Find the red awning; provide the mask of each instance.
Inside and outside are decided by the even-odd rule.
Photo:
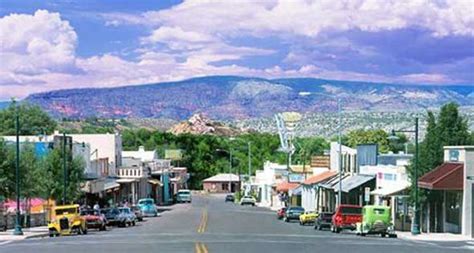
[[[276,186],[276,190],[279,192],[288,192],[288,190],[296,188],[299,184],[300,183],[291,183],[287,182],[283,182],[281,183]]]
[[[304,181],[303,184],[307,185],[311,185],[314,184],[319,183],[336,175],[337,175],[337,172],[333,171],[325,171],[320,174],[313,176]]]
[[[427,173],[420,177],[418,181],[419,187],[432,190],[463,190],[463,171],[464,163],[444,163],[433,170]]]

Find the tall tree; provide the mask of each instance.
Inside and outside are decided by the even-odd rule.
[[[26,103],[22,103],[16,104],[17,108],[15,107],[15,103],[11,103],[8,107],[0,111],[0,122],[3,122],[0,125],[0,135],[15,135],[15,124],[16,110],[18,109],[19,118],[21,129],[21,135],[28,135],[51,134],[55,129],[57,125],[56,121],[50,117],[47,113],[43,111],[40,107]]]
[[[428,112],[427,116],[427,129],[425,137],[423,141],[420,145],[418,177],[434,169],[443,163],[443,147],[450,145],[465,145],[470,143],[470,134],[468,130],[468,122],[459,112],[459,106],[454,103],[449,103],[441,107],[440,113],[437,118],[432,112]],[[430,196],[435,196],[436,192],[431,192],[420,190],[420,202],[422,203],[430,199]],[[407,168],[411,179],[414,180],[415,177],[414,162]]]
[[[369,130],[357,129],[359,130],[354,130],[348,133],[347,138],[348,145],[354,148],[360,144],[378,144],[379,151],[382,153],[386,153],[389,151],[397,151],[401,148],[399,146],[391,145],[388,139],[388,133],[381,129]],[[398,143],[402,145],[408,140],[401,134],[401,138]]]

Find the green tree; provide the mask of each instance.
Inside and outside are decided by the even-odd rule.
[[[388,139],[388,133],[381,129],[372,130],[368,130],[358,129],[359,130],[354,130],[348,133],[347,138],[348,136],[348,145],[354,148],[360,144],[378,144],[379,151],[382,153],[386,153],[389,151],[398,151],[393,149],[400,148],[395,146],[391,146]],[[406,138],[405,138],[398,142],[403,144],[402,140],[406,142]]]
[[[12,102],[8,107],[0,111],[0,122],[3,122],[0,125],[0,135],[14,135],[16,131],[15,124],[16,111],[15,104],[16,104],[18,109],[21,132],[22,135],[28,135],[49,134],[53,133],[57,125],[56,121],[50,117],[47,113],[43,111],[40,107],[26,103],[22,103],[18,104]]]
[[[49,152],[44,162],[45,173],[50,180],[46,180],[47,184],[44,185],[45,196],[56,200],[61,201],[63,197],[64,181],[63,155],[60,149],[54,149]],[[66,155],[68,156],[67,163],[67,198],[68,202],[75,202],[81,195],[80,186],[84,181],[83,175],[84,167],[82,159],[78,158],[71,159],[69,151]]]
[[[5,141],[0,137],[0,198],[8,198],[13,195],[15,178],[14,171],[14,165],[15,167],[14,161],[13,152],[11,152]]]
[[[470,143],[470,135],[468,129],[468,122],[463,116],[459,114],[458,105],[454,103],[449,103],[441,107],[440,113],[437,118],[432,112],[427,112],[427,130],[424,140],[420,143],[419,152],[419,161],[418,176],[421,176],[442,164],[444,155],[443,150],[443,146],[454,145],[465,145]],[[427,191],[420,189],[419,202],[423,203],[432,198],[437,198],[437,191]],[[414,160],[407,169],[411,180],[415,179]]]

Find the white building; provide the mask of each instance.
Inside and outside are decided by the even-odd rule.
[[[277,184],[286,181],[286,177],[288,173],[287,166],[266,161],[264,164],[263,170],[257,170],[256,173],[254,184],[256,186],[258,194],[259,205],[269,207],[278,205],[280,202],[277,195],[273,191],[273,187]]]
[[[357,173],[357,159],[356,161],[357,154],[357,150],[343,145],[341,147],[342,159],[341,158],[342,164],[342,169],[344,172]],[[334,171],[339,171],[339,156],[340,150],[339,146],[340,146],[337,142],[331,142],[330,147],[330,169]]]

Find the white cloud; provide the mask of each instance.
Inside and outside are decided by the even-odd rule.
[[[224,33],[229,36],[239,36],[245,33],[260,36],[264,33],[270,33],[284,37],[289,34],[314,37],[327,30],[336,31],[343,31],[353,29],[368,31],[390,30],[416,26],[432,31],[434,36],[461,35],[474,36],[474,9],[472,1],[466,0],[448,0],[443,4],[430,0],[399,1],[395,0],[325,0],[313,1],[301,0],[257,1],[212,1],[188,0],[167,10],[146,12],[133,18],[126,14],[122,16],[117,14],[111,15],[104,15],[108,23],[119,24],[142,24],[177,27],[190,31],[213,34]]]
[[[59,13],[50,13],[45,10],[37,10],[34,15],[18,14],[11,14],[0,19],[0,57],[2,60],[1,69],[4,71],[9,71],[14,74],[23,75],[30,75],[55,71],[69,71],[74,65],[75,57],[74,53],[77,40],[77,36],[74,30],[67,21],[61,20]]]

